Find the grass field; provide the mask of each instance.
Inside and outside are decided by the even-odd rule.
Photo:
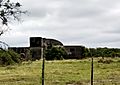
[[[85,59],[81,60],[69,60],[51,61],[46,61],[45,66],[45,85],[90,85],[90,67],[91,63],[90,59]],[[0,85],[41,85],[41,70],[42,62],[40,61],[35,61],[33,62],[25,62],[20,65],[10,66],[4,67],[0,67]],[[114,61],[109,64],[97,63],[98,59],[95,58],[94,61],[94,85],[120,85],[120,59],[118,58],[111,59]]]

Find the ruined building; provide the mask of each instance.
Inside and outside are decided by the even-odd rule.
[[[48,49],[45,47],[50,46],[61,46],[65,48],[68,54],[68,57],[71,59],[79,59],[83,57],[83,51],[84,47],[82,46],[65,46],[59,41],[54,39],[50,39],[39,37],[30,37],[30,47],[12,47],[8,48],[11,49],[15,51],[20,54],[21,54],[21,57],[25,58],[29,56],[28,54],[29,54],[33,57],[31,58],[37,59],[41,59],[42,55],[41,57],[41,54],[43,50],[42,51],[43,47],[45,49]]]

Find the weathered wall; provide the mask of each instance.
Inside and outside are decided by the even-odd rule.
[[[83,56],[83,46],[64,46],[68,54],[68,57],[71,59],[81,59]]]
[[[49,46],[63,46],[63,44],[59,41],[54,39],[50,39],[39,37],[30,37],[30,47],[11,47],[8,49],[12,49],[18,53],[26,55],[25,56],[25,57],[29,56],[26,54],[30,54],[33,59],[41,59],[41,49],[46,47]],[[79,59],[83,57],[83,48],[85,47],[81,46],[64,46],[69,56],[68,57],[68,58],[73,59]],[[43,45],[42,47],[42,43],[43,41]],[[31,53],[28,53],[29,52]]]

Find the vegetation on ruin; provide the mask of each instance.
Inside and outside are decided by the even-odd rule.
[[[45,54],[46,61],[47,60],[59,60],[66,59],[67,58],[67,54],[66,50],[62,47],[51,47],[46,50],[45,51],[44,55]]]

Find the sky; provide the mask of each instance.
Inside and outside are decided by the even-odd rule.
[[[17,1],[21,3],[22,5],[22,10],[27,10],[28,12],[24,15],[21,16],[21,20],[20,22],[11,20],[9,26],[10,30],[4,33],[5,34],[0,37],[0,41],[1,40],[9,44],[9,46],[13,47],[17,46],[18,47],[24,47],[29,46],[29,37],[40,37],[56,39],[60,41],[65,45],[82,45],[88,47],[105,47],[116,48],[120,48],[120,0],[11,0],[13,1]]]

